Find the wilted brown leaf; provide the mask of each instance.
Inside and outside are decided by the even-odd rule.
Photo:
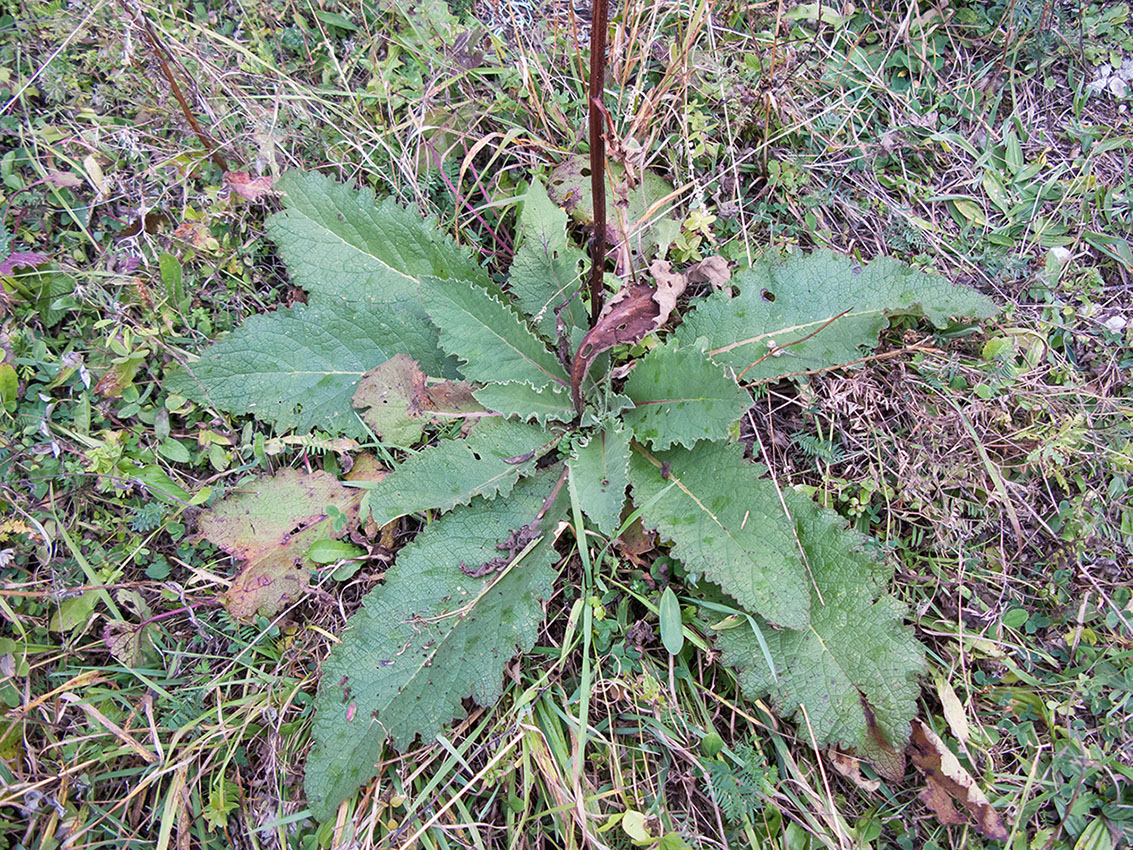
[[[860,753],[884,778],[895,782],[903,778],[906,767],[906,758],[903,749],[896,748],[888,741],[878,725],[871,706],[863,696],[862,705],[866,719],[869,742]]]
[[[866,779],[861,772],[862,761],[859,759],[831,748],[827,753],[828,759],[837,772],[848,779],[861,789],[869,793],[876,792],[880,787],[880,780],[874,780]]]
[[[426,386],[410,400],[408,410],[410,414],[425,417],[434,421],[447,419],[477,417],[488,414],[488,410],[478,403],[473,396],[473,389],[468,383],[449,380]]]
[[[631,523],[617,540],[616,544],[620,551],[636,563],[643,556],[653,551],[657,544],[657,532],[645,528],[640,517]]]
[[[131,386],[148,352],[144,350],[141,354],[129,357],[112,365],[100,378],[95,387],[95,392],[106,398],[119,398],[127,387]]]
[[[731,273],[726,260],[719,256],[709,256],[689,267],[685,273],[689,283],[707,282],[715,289],[723,287],[730,281]]]
[[[83,182],[82,178],[72,172],[53,171],[44,176],[44,181],[57,188],[76,188],[82,186]]]
[[[656,282],[656,291],[653,297],[659,308],[658,314],[654,320],[654,329],[660,328],[668,318],[675,306],[677,300],[687,286],[688,281],[685,275],[671,271],[671,265],[666,261],[658,259],[653,261],[650,266],[650,271]]]
[[[429,386],[417,363],[406,354],[399,354],[366,373],[360,381],[353,398],[354,406],[363,411],[362,419],[386,441],[405,446],[415,443],[421,436],[424,425],[439,418],[457,418],[484,413],[485,409],[474,400],[471,387],[465,383],[446,381]]]
[[[244,484],[199,518],[199,534],[244,563],[223,600],[230,614],[237,619],[249,619],[256,615],[272,616],[305,591],[307,584],[307,569],[312,566],[303,555],[312,543],[319,539],[339,536],[326,512],[327,506],[334,505],[346,515],[351,526],[356,523],[360,491],[343,486],[334,476],[322,471],[308,473],[287,468],[274,476],[262,476]]]
[[[144,663],[145,653],[151,645],[146,625],[137,625],[119,620],[108,620],[103,629],[103,638],[111,655],[125,667],[139,667]]]
[[[969,820],[955,808],[954,802],[959,804],[975,821],[976,828],[986,837],[998,840],[1006,840],[1009,834],[1002,820],[971,776],[962,766],[957,758],[928,726],[916,718],[912,725],[913,731],[907,750],[913,763],[925,776],[926,786],[920,795],[922,800],[936,815],[943,824],[965,824]]]
[[[362,411],[361,418],[385,441],[404,446],[410,446],[421,437],[424,424],[419,417],[409,414],[409,405],[414,396],[424,390],[425,376],[415,361],[405,354],[398,354],[367,372],[360,380],[353,398],[353,405]]]
[[[603,352],[619,344],[634,344],[661,327],[670,315],[687,284],[685,276],[671,271],[670,263],[656,259],[649,268],[656,282],[656,287],[641,283],[625,287],[606,303],[596,322],[583,339],[572,363],[571,378],[572,396],[576,409],[580,409],[581,385],[595,359]]]
[[[219,242],[213,234],[206,223],[201,221],[185,221],[176,227],[173,233],[174,238],[182,240],[201,251],[214,252],[219,250]]]
[[[571,383],[572,393],[576,408],[580,407],[581,385],[593,362],[600,354],[618,344],[638,342],[655,328],[655,320],[661,310],[653,297],[654,289],[646,284],[636,284],[624,288],[607,302],[594,325],[582,340],[572,365]]]
[[[224,177],[224,185],[231,190],[247,200],[254,202],[259,200],[266,195],[277,194],[273,188],[271,177],[266,175],[252,178],[248,172],[239,171],[237,172],[225,172]]]

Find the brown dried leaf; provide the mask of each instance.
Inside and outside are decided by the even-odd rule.
[[[906,760],[904,751],[893,746],[887,739],[877,723],[871,705],[862,697],[862,706],[866,718],[869,741],[868,745],[862,753],[883,778],[895,782],[902,779],[906,769]]]
[[[272,186],[272,180],[270,176],[265,175],[253,179],[248,172],[240,171],[238,172],[226,172],[223,179],[225,186],[247,200],[254,202],[260,200],[263,196],[277,194]]]
[[[688,280],[686,276],[672,271],[670,265],[667,261],[658,259],[653,261],[650,266],[650,271],[656,282],[657,289],[653,297],[659,308],[659,312],[654,321],[654,329],[660,328],[668,318],[675,306],[677,300],[687,286]]]
[[[258,614],[269,617],[277,613],[302,595],[308,585],[306,569],[302,564],[301,552],[307,548],[295,550],[292,556],[280,553],[247,564],[234,578],[223,598],[223,604],[231,616],[238,620],[251,620]]]
[[[364,422],[385,440],[398,445],[409,446],[421,438],[424,423],[417,416],[409,414],[409,406],[412,399],[424,390],[425,376],[414,360],[405,354],[399,354],[367,372],[361,379],[353,397],[353,405],[362,411],[361,416]]]
[[[122,361],[114,364],[101,376],[95,387],[95,392],[106,398],[120,398],[126,388],[132,385],[133,381],[143,362],[143,358],[132,356]]]
[[[619,344],[632,344],[638,342],[656,328],[655,321],[661,310],[654,297],[655,290],[647,284],[636,284],[624,288],[606,303],[595,324],[582,340],[573,362],[571,378],[572,395],[576,408],[580,407],[580,387],[594,360],[603,352]]]
[[[333,475],[320,471],[310,473],[286,468],[274,476],[263,476],[248,482],[201,516],[199,522],[199,534],[244,563],[224,597],[224,605],[236,619],[249,619],[257,614],[271,616],[305,591],[307,584],[306,570],[311,566],[303,555],[315,540],[339,536],[326,512],[327,505],[334,505],[347,515],[350,526],[356,523],[360,491],[343,486]]]
[[[656,283],[656,288],[643,283],[625,287],[606,303],[596,322],[580,344],[572,365],[571,382],[572,396],[577,410],[581,407],[580,395],[582,382],[597,356],[618,344],[634,344],[662,326],[667,320],[687,285],[686,276],[671,271],[671,265],[665,260],[656,260],[649,266]]]
[[[424,425],[438,419],[462,418],[487,412],[473,399],[471,387],[467,383],[446,381],[428,387],[425,375],[408,355],[399,354],[366,373],[361,380],[353,398],[354,406],[364,411],[361,418],[387,441],[406,446],[413,444],[421,437]]]
[[[730,280],[731,273],[726,260],[720,256],[709,256],[689,267],[685,273],[689,283],[707,282],[715,289],[723,288]]]
[[[355,482],[357,481],[374,482],[382,481],[390,472],[382,466],[380,461],[372,454],[367,452],[358,455],[354,460],[350,470],[344,477],[347,481]]]
[[[875,793],[880,787],[880,780],[870,780],[865,778],[861,772],[862,761],[859,759],[834,749],[829,749],[826,754],[830,762],[837,772],[848,779],[861,789],[869,793]]]
[[[144,663],[146,651],[151,647],[150,638],[147,632],[148,625],[137,625],[119,620],[109,620],[103,628],[103,638],[111,655],[125,667],[139,667]]]
[[[640,517],[631,523],[617,540],[617,546],[623,553],[636,562],[641,557],[653,551],[657,544],[657,532],[645,528]]]
[[[216,237],[212,235],[211,231],[206,223],[201,221],[185,221],[176,227],[173,233],[174,238],[181,240],[202,251],[215,252],[219,250],[219,242]]]
[[[425,387],[410,400],[409,411],[411,415],[426,416],[434,420],[480,416],[488,413],[487,409],[478,403],[473,396],[473,387],[466,383],[448,380]]]
[[[936,815],[941,822],[947,824],[964,824],[968,819],[953,806],[958,803],[975,821],[976,828],[986,837],[998,840],[1007,840],[1008,832],[1002,820],[973,779],[939,737],[918,718],[912,722],[912,736],[907,750],[913,763],[926,777],[926,786],[920,795],[922,800]]]

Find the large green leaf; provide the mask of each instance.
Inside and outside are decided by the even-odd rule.
[[[519,484],[509,500],[477,501],[434,522],[400,552],[383,585],[367,596],[362,607],[350,620],[345,634],[323,665],[313,730],[314,746],[307,760],[306,790],[312,812],[322,822],[331,818],[338,803],[374,774],[387,737],[402,750],[419,734],[428,741],[449,720],[463,713],[461,701],[470,696],[481,706],[491,706],[501,695],[503,667],[512,656],[533,646],[542,616],[541,602],[549,597],[556,574],[553,565],[557,558],[549,532],[516,566],[482,578],[471,578],[461,570],[499,557],[509,533],[533,521],[553,485],[554,469]],[[561,500],[545,519],[544,531],[553,527],[565,504]]]
[[[893,750],[900,751],[908,739],[910,722],[917,712],[918,676],[924,671],[923,650],[910,629],[902,625],[903,606],[882,591],[892,571],[877,559],[863,536],[846,529],[844,521],[834,512],[817,507],[809,497],[785,490],[784,494],[815,578],[808,626],[799,630],[774,630],[756,618],[775,665],[775,676],[768,667],[757,637],[748,624],[720,632],[717,638],[725,662],[738,668],[740,683],[751,700],[770,695],[778,713],[796,716],[801,726],[809,726],[821,747],[832,744],[854,748],[860,755],[884,763]]]
[[[582,510],[605,535],[612,536],[619,527],[628,485],[629,441],[628,431],[619,425],[612,425],[596,433],[587,441],[576,448],[574,455],[569,461],[572,477]]]
[[[535,327],[547,338],[556,340],[559,335],[557,324],[561,317],[565,331],[580,330],[579,339],[572,339],[576,346],[588,324],[585,308],[578,295],[582,282],[580,269],[586,255],[567,238],[567,214],[551,202],[542,183],[536,178],[532,182],[524,198],[519,224],[520,245],[515,254],[510,271],[509,288],[519,306],[532,320]]]
[[[435,330],[429,324],[390,324],[390,310],[357,311],[344,302],[336,304],[302,305],[248,318],[240,327],[207,349],[198,361],[169,376],[166,389],[234,414],[252,414],[284,431],[292,429],[303,432],[318,430],[364,438],[368,433],[353,410],[352,397],[363,374],[398,353],[409,351],[428,352],[421,366],[435,374],[451,374],[454,365],[435,346]]]
[[[701,573],[719,585],[749,611],[758,612],[775,625],[798,629],[807,625],[810,603],[809,578],[790,522],[773,482],[763,477],[763,468],[744,460],[741,445],[700,442],[692,449],[678,449],[650,454],[637,448],[630,459],[630,477],[636,504],[643,509],[643,522],[674,542],[673,552],[693,573]],[[672,483],[672,487],[654,502],[653,498]]]
[[[383,480],[366,485],[369,492],[366,500],[375,522],[381,525],[406,514],[432,509],[447,511],[478,496],[489,498],[508,494],[520,476],[533,471],[540,447],[555,442],[540,426],[495,419],[479,423],[466,440],[446,440],[408,459]]]
[[[408,354],[429,374],[440,377],[456,377],[455,361],[440,350],[437,331],[426,314],[419,289],[427,278],[436,286],[483,287],[498,292],[470,256],[429,222],[388,200],[377,203],[369,190],[355,190],[318,175],[291,172],[278,181],[288,209],[271,219],[268,228],[296,281],[310,292],[309,305],[253,318],[207,350],[186,372],[173,377],[169,389],[235,413],[252,413],[282,429],[320,430],[365,436],[349,400],[362,373],[397,354]]]
[[[632,428],[636,438],[650,443],[655,449],[664,450],[677,443],[690,448],[699,439],[719,440],[727,436],[729,427],[751,406],[751,396],[697,348],[681,348],[671,343],[650,351],[635,367],[625,386],[625,392],[637,405],[623,417]]]
[[[991,300],[971,288],[954,285],[937,276],[912,269],[892,258],[882,258],[864,266],[828,250],[807,255],[797,254],[783,262],[765,261],[739,273],[730,281],[739,293],[717,292],[690,310],[676,335],[680,343],[705,348],[715,361],[730,367],[746,381],[763,381],[811,370],[828,368],[852,361],[877,344],[880,332],[894,315],[924,315],[940,327],[952,316],[991,317],[998,311]]]
[[[460,357],[463,376],[473,382],[525,382],[538,389],[553,383],[568,385],[564,368],[509,304],[480,287],[456,282],[426,281],[421,284],[427,313],[440,331],[441,346],[449,353]]]
[[[391,199],[376,201],[371,189],[356,189],[318,174],[293,171],[281,176],[276,187],[283,193],[286,209],[268,220],[267,231],[276,242],[294,280],[310,293],[312,302],[324,298],[371,303],[397,304],[414,308],[423,316],[417,296],[417,283],[424,277],[469,281],[487,287],[488,275],[470,256],[430,220],[423,222],[418,211],[401,207]]]

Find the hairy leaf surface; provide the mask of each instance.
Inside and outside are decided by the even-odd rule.
[[[435,375],[452,375],[455,364],[441,353],[435,343],[435,329],[425,322],[413,327],[387,321],[390,310],[356,310],[345,304],[303,305],[249,318],[237,329],[208,348],[198,361],[169,376],[166,386],[171,391],[234,414],[252,414],[282,430],[310,431],[315,429],[360,438],[368,435],[354,411],[351,399],[359,380],[369,369],[404,351],[426,351],[421,366]]]
[[[477,565],[496,557],[510,532],[532,522],[552,487],[557,470],[553,469],[521,482],[508,500],[485,501],[481,499],[434,522],[400,552],[383,585],[370,593],[324,664],[316,708],[313,734],[315,743],[306,765],[306,791],[314,815],[323,822],[332,817],[335,805],[373,775],[387,737],[402,751],[419,735],[427,741],[447,722],[462,713],[461,700],[470,696],[483,706],[491,706],[501,695],[503,667],[512,656],[533,646],[543,614],[541,603],[551,595],[556,557],[550,530],[561,515],[562,499],[546,518],[543,539],[517,565],[483,578],[469,578],[459,565]]]
[[[605,535],[612,536],[618,529],[628,487],[629,439],[628,431],[617,425],[612,425],[596,433],[585,443],[578,447],[569,462],[576,491],[583,511]]]
[[[550,340],[558,339],[557,323],[560,316],[566,331],[577,329],[583,334],[589,321],[578,293],[582,284],[581,265],[586,255],[567,238],[567,214],[551,202],[543,185],[538,179],[533,179],[524,199],[519,224],[520,246],[515,254],[510,271],[509,289],[520,307],[532,320],[535,327]]]
[[[717,440],[727,437],[729,426],[741,417],[752,404],[750,394],[695,348],[681,348],[671,343],[652,350],[636,365],[625,386],[625,392],[637,406],[625,414],[624,419],[632,428],[636,438],[650,443],[654,449],[665,450],[677,443],[689,447],[701,439]]]
[[[924,671],[923,650],[910,629],[902,625],[903,606],[882,591],[892,571],[867,550],[867,538],[848,529],[836,513],[819,507],[803,494],[783,491],[814,575],[809,625],[799,630],[773,630],[763,623],[761,630],[775,664],[777,680],[771,675],[756,637],[748,624],[718,633],[717,642],[724,652],[723,661],[737,668],[744,692],[751,700],[770,695],[777,711],[813,729],[819,747],[833,744],[853,748],[860,756],[884,760],[886,748],[900,750],[907,741],[919,691],[916,678]]]
[[[482,288],[457,282],[426,281],[422,285],[426,309],[434,324],[439,328],[442,348],[461,359],[461,371],[466,379],[477,382],[525,382],[538,389],[552,383],[567,384],[565,371],[552,354],[509,304]]]
[[[744,374],[744,381],[763,381],[810,370],[828,368],[852,361],[877,344],[880,332],[894,315],[925,315],[939,327],[951,316],[991,317],[998,311],[992,301],[976,291],[911,268],[892,258],[880,258],[865,266],[828,250],[806,255],[795,255],[783,262],[763,261],[731,279],[739,294],[716,293],[699,303],[685,318],[675,337],[683,344],[705,347],[714,360]]]
[[[630,478],[637,506],[644,507],[643,523],[674,542],[673,552],[694,572],[700,572],[719,585],[749,611],[758,612],[775,625],[798,629],[807,625],[810,602],[809,579],[789,520],[773,483],[762,476],[764,469],[745,460],[740,445],[700,442],[693,448],[651,453],[635,449],[630,461]],[[676,484],[651,505],[649,501],[672,482]],[[668,477],[662,477],[662,465]]]
[[[381,525],[406,514],[435,508],[444,511],[469,502],[474,496],[494,497],[508,494],[520,476],[533,471],[539,448],[555,440],[540,427],[517,422],[494,419],[479,423],[466,440],[446,440],[408,459],[384,480],[371,485],[367,500],[375,523]]]

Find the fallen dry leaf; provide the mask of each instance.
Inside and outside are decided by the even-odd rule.
[[[219,250],[219,241],[212,234],[207,224],[201,221],[185,221],[176,227],[173,233],[174,238],[181,240],[202,251],[215,252]]]
[[[868,780],[861,773],[862,760],[834,749],[829,749],[826,754],[830,762],[837,772],[851,781],[859,788],[869,793],[875,793],[880,787],[880,780]]]
[[[312,565],[304,557],[306,551],[315,540],[339,536],[325,508],[333,504],[347,516],[349,525],[355,524],[361,491],[345,487],[331,474],[322,471],[310,472],[285,468],[274,476],[261,476],[244,484],[199,518],[199,535],[243,562],[223,600],[225,607],[234,618],[246,620],[258,615],[272,616],[303,593],[307,586],[307,571]]]
[[[730,281],[731,273],[726,260],[719,256],[709,256],[689,267],[685,273],[689,283],[707,282],[715,289],[723,288]]]
[[[408,409],[410,414],[429,418],[434,421],[445,419],[477,417],[489,415],[489,411],[477,402],[473,395],[473,388],[465,382],[447,380],[436,384],[427,385],[411,399]]]
[[[629,525],[616,542],[619,550],[635,563],[641,563],[641,557],[653,551],[657,546],[657,532],[645,528],[639,516]],[[627,504],[627,511],[623,512],[623,522],[629,507]]]
[[[650,271],[656,282],[656,291],[653,297],[659,308],[659,312],[654,321],[654,329],[660,328],[668,318],[675,306],[677,300],[687,286],[688,280],[686,276],[672,271],[670,265],[667,261],[657,259],[650,264]]]
[[[903,749],[896,748],[890,744],[878,725],[872,708],[863,697],[862,706],[866,718],[869,740],[860,753],[878,772],[883,778],[896,782],[904,777],[906,766],[906,757]]]
[[[103,629],[103,638],[111,655],[125,667],[139,667],[144,663],[145,655],[151,645],[148,629],[148,625],[138,625],[119,620],[108,620]]]
[[[419,417],[409,414],[409,406],[414,396],[424,390],[425,376],[414,360],[405,354],[398,354],[367,372],[360,380],[353,398],[353,405],[360,410],[362,420],[387,442],[409,447],[421,437],[424,424]]]
[[[971,776],[962,766],[957,758],[928,726],[916,718],[912,724],[912,736],[907,750],[913,763],[925,776],[926,786],[919,796],[944,824],[963,824],[969,821],[955,806],[956,802],[974,818],[976,827],[985,837],[998,840],[1006,840],[1009,834],[1002,820]]]
[[[277,194],[273,188],[271,177],[266,175],[254,178],[247,172],[243,171],[236,172],[226,172],[223,179],[225,186],[247,200],[254,202],[258,201],[266,195],[272,195]]]
[[[100,378],[93,391],[105,398],[120,398],[126,388],[132,385],[137,373],[142,365],[143,359],[135,357],[130,357],[118,363],[113,364]]]
[[[44,181],[57,188],[76,188],[83,185],[83,180],[77,175],[72,172],[53,171],[44,176]]]

